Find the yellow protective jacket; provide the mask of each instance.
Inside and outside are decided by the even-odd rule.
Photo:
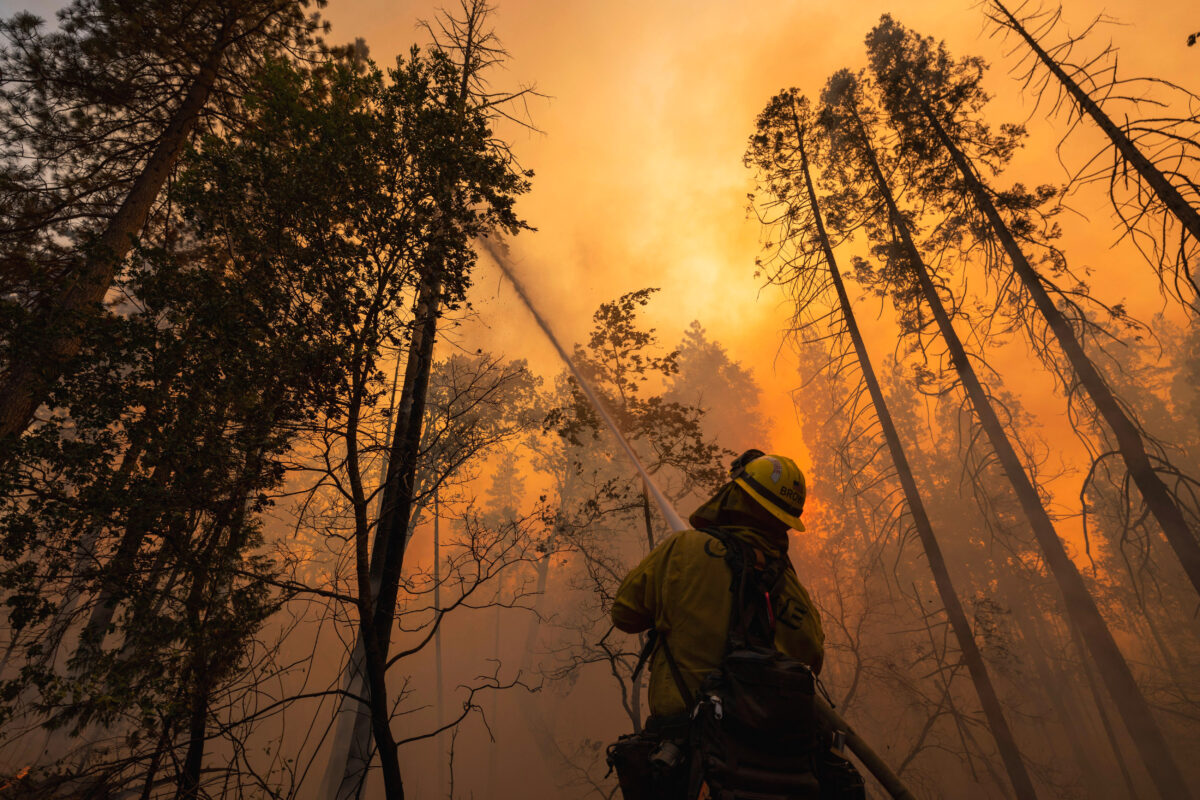
[[[702,531],[690,530],[674,534],[657,546],[623,581],[614,600],[611,616],[616,627],[631,634],[654,627],[667,642],[690,693],[696,691],[707,674],[717,667],[723,658],[731,607],[731,572],[724,559],[725,549],[719,540]],[[773,603],[776,620],[775,645],[782,652],[805,661],[816,674],[822,664],[824,635],[817,610],[793,570],[789,569]],[[660,644],[652,659],[649,686],[650,713],[662,716],[687,711]],[[719,525],[723,529],[771,555],[787,558],[787,533],[773,534],[743,526]],[[702,510],[692,517],[692,524],[706,522]],[[720,503],[720,493],[707,506]]]

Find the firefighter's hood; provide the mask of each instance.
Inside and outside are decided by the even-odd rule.
[[[788,548],[787,528],[781,528],[781,523],[768,513],[751,497],[733,482],[728,482],[717,493],[693,512],[688,523],[698,530],[709,527],[728,527],[753,544],[781,555],[786,553]]]

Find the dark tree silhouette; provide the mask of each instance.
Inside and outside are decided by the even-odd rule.
[[[769,264],[769,281],[783,285],[796,300],[795,328],[807,327],[805,316],[822,316],[815,306],[826,299],[831,287],[836,295],[836,321],[829,322],[836,335],[849,336],[859,371],[870,398],[941,600],[1016,796],[1033,799],[1036,795],[951,577],[861,334],[837,263],[814,182],[809,154],[820,146],[814,134],[814,116],[807,99],[790,90],[774,97],[759,117],[746,159],[760,170],[760,183],[769,194],[768,207],[772,231],[770,240],[786,242],[792,247]]]
[[[299,0],[245,0],[183,4],[162,1],[133,6],[114,0],[77,0],[61,13],[62,30],[46,35],[33,15],[21,14],[0,24],[0,35],[8,41],[0,54],[0,105],[7,143],[2,164],[6,183],[21,188],[0,206],[0,260],[20,293],[6,300],[3,373],[0,377],[0,441],[21,434],[81,343],[80,325],[98,311],[125,257],[142,233],[155,204],[204,113],[230,83],[242,78],[268,54],[311,45],[312,26]]]
[[[1086,117],[1108,138],[1109,147],[1089,160],[1077,177],[1084,182],[1099,180],[1107,184],[1111,204],[1125,231],[1137,242],[1144,237],[1151,241],[1151,252],[1147,254],[1162,283],[1196,312],[1200,289],[1193,267],[1200,254],[1200,186],[1196,174],[1200,163],[1200,136],[1195,117],[1124,119],[1118,122],[1105,108],[1123,102],[1165,105],[1162,101],[1132,94],[1142,87],[1166,86],[1183,94],[1185,101],[1196,102],[1196,94],[1157,79],[1139,81],[1117,77],[1114,51],[1110,45],[1098,55],[1072,61],[1073,50],[1106,18],[1095,18],[1080,35],[1067,35],[1054,44],[1045,42],[1061,21],[1061,5],[1048,12],[1025,12],[1027,2],[1012,10],[1001,0],[986,0],[983,11],[999,32],[1015,34],[1027,65],[1020,79],[1041,99],[1049,92],[1054,110],[1067,106],[1072,128]]]
[[[1142,429],[1110,387],[1085,350],[1076,329],[1088,325],[1082,312],[1074,325],[1056,304],[1052,293],[1062,300],[1064,295],[1031,264],[1017,238],[1032,242],[1035,228],[1023,214],[1020,191],[1001,193],[989,186],[981,171],[981,164],[996,171],[1008,161],[1019,133],[1010,127],[997,136],[979,116],[987,97],[980,85],[984,71],[978,58],[952,59],[944,45],[913,33],[886,15],[866,39],[872,68],[890,119],[899,136],[899,152],[916,193],[946,211],[973,206],[980,218],[967,220],[968,235],[982,242],[986,253],[988,240],[998,241],[1015,276],[1067,358],[1073,377],[1064,380],[1068,388],[1077,381],[1112,434],[1117,447],[1149,510],[1158,521],[1194,588],[1200,593],[1200,543],[1187,519],[1185,507],[1158,473],[1155,462],[1171,467],[1161,453],[1148,453]],[[997,282],[1004,285],[1008,276],[994,261],[988,265],[1002,275]]]
[[[52,612],[49,635],[21,642],[27,664],[6,686],[6,699],[45,690],[37,671],[45,668],[61,686],[76,686],[69,702],[53,704],[49,722],[62,740],[130,732],[132,756],[84,764],[90,772],[128,787],[164,781],[154,774],[164,762],[173,764],[182,797],[200,792],[201,764],[217,718],[237,700],[233,685],[247,674],[253,634],[280,599],[271,589],[277,564],[254,551],[261,542],[262,516],[283,479],[283,461],[300,428],[312,423],[342,381],[343,314],[330,312],[348,299],[347,271],[322,269],[346,254],[344,239],[328,235],[348,203],[365,203],[363,187],[348,180],[313,180],[339,133],[355,94],[346,87],[333,108],[299,98],[304,80],[286,66],[277,65],[260,77],[250,102],[260,101],[254,134],[206,139],[204,152],[190,157],[176,194],[180,215],[178,249],[136,249],[116,284],[127,301],[122,313],[93,317],[80,329],[83,348],[49,393],[56,412],[12,446],[0,522],[7,543],[2,579],[10,605],[35,596],[38,613],[16,625],[9,652],[24,628],[45,632],[39,622]],[[281,145],[277,111],[304,109],[309,124],[337,120],[322,135]],[[33,558],[43,571],[36,585],[13,581]],[[318,87],[337,82],[338,68],[311,77]],[[151,710],[135,726],[136,708]],[[18,549],[10,533],[24,530]]]
[[[344,756],[337,750],[330,770],[344,772],[338,798],[356,794],[371,759],[371,734],[375,736],[384,765],[389,797],[403,797],[394,745],[389,747],[387,720],[390,716],[384,677],[413,504],[421,422],[439,316],[461,301],[476,257],[468,241],[494,227],[514,233],[524,226],[513,213],[513,198],[527,188],[529,174],[519,169],[505,144],[493,135],[491,124],[506,106],[529,92],[496,94],[487,90],[485,72],[506,56],[486,22],[491,7],[483,0],[463,0],[460,17],[445,15],[432,49],[450,83],[440,87],[441,118],[429,131],[430,141],[441,141],[458,151],[431,172],[430,192],[425,201],[444,215],[431,221],[430,230],[433,240],[419,268],[421,279],[400,402],[397,411],[378,520],[367,566],[367,552],[359,552],[359,592],[365,600],[361,622],[362,664],[371,697],[370,716],[357,716],[344,768],[336,761]]]
[[[868,230],[876,244],[875,249],[887,255],[883,276],[901,308],[928,310],[947,349],[956,374],[1035,535],[1047,565],[1062,593],[1067,613],[1079,630],[1154,780],[1164,797],[1189,797],[1189,790],[1132,672],[1060,538],[996,412],[992,399],[980,380],[942,299],[948,288],[936,284],[914,240],[910,216],[901,211],[871,132],[878,116],[863,93],[861,79],[845,70],[832,76],[823,93],[822,125],[831,142],[832,158],[840,160],[839,175],[849,189],[866,188],[861,207],[880,209],[879,220],[868,220]],[[913,320],[913,331],[919,331],[923,323]]]

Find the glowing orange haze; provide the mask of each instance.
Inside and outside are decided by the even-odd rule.
[[[765,410],[774,421],[773,449],[805,456],[789,392],[797,383],[793,359],[779,341],[789,310],[775,289],[760,290],[753,276],[760,227],[745,213],[752,177],[740,161],[756,115],[773,93],[790,85],[816,96],[831,71],[864,65],[862,39],[884,11],[922,33],[946,40],[955,55],[982,54],[992,65],[993,120],[1022,122],[1031,112],[1031,100],[1022,100],[1000,42],[987,36],[981,15],[971,2],[681,2],[499,0],[494,23],[511,56],[508,72],[494,75],[495,85],[507,88],[533,83],[551,99],[531,102],[532,120],[545,134],[506,131],[524,165],[537,171],[533,191],[519,207],[538,232],[522,235],[513,248],[535,300],[566,342],[584,337],[598,303],[649,284],[663,289],[648,314],[666,344],[672,345],[695,318],[742,363],[753,368],[764,391]],[[1200,29],[1200,13],[1193,0],[1086,2],[1070,2],[1063,12],[1076,29],[1103,10],[1129,25],[1106,29],[1120,47],[1124,75],[1155,75],[1196,89],[1200,49],[1184,46],[1187,32]],[[1075,267],[1093,266],[1096,295],[1108,302],[1126,301],[1133,313],[1147,319],[1163,307],[1153,280],[1134,253],[1109,248],[1115,237],[1107,210],[1087,197],[1073,203],[1091,219],[1067,219],[1066,249]],[[536,370],[558,371],[554,354],[489,263],[479,271],[474,299],[480,317],[452,334],[466,345],[530,359]],[[434,18],[440,3],[385,0],[335,0],[328,9],[335,42],[363,36],[382,64],[424,37],[415,20]],[[1050,439],[1070,461],[1078,446],[1055,423],[1062,411],[1046,380],[1030,374],[1024,354],[1017,352],[997,364],[1052,433]],[[1037,183],[1064,179],[1053,149],[1058,138],[1040,114],[1030,120],[1031,142],[1018,156],[1008,179]],[[873,351],[880,359],[893,349],[886,329],[876,325]],[[877,306],[861,303],[860,316],[872,317]],[[1063,486],[1063,498],[1077,496],[1077,486]],[[758,443],[729,442],[734,449]]]

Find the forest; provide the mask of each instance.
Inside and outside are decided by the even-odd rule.
[[[1200,798],[1200,267],[1199,12],[1176,1],[1165,24],[1109,17],[1095,4],[997,0],[853,9],[832,33],[824,5],[767,3],[738,21],[732,7],[663,3],[662,8],[476,0],[410,7],[356,0],[58,0],[0,13],[0,799],[620,798],[606,748],[647,721],[646,637],[616,630],[609,615],[622,578],[730,478],[730,462],[750,447],[795,457],[809,480],[803,530],[789,533],[789,556],[826,632],[821,693],[892,777],[887,787],[855,748],[869,798]]]

